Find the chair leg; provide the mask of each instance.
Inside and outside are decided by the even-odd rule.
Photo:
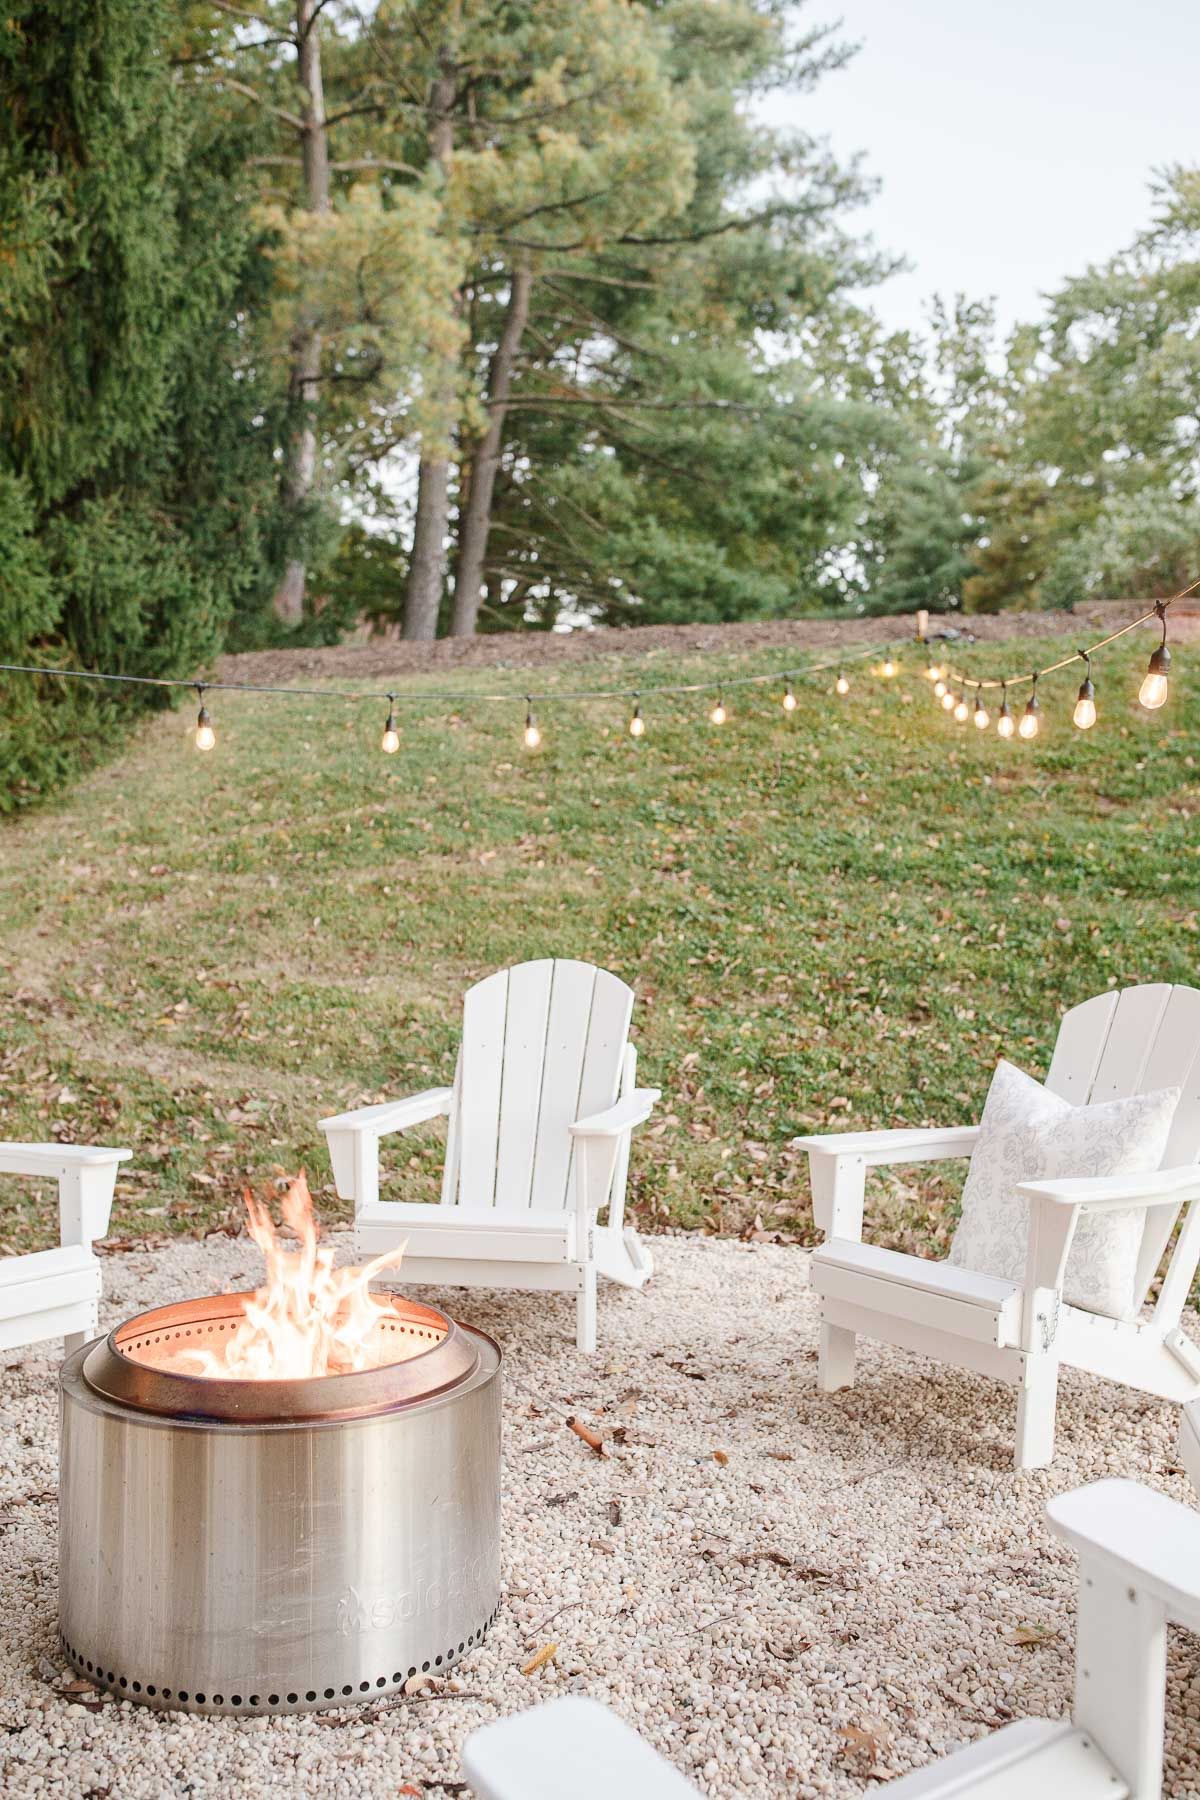
[[[84,1331],[70,1333],[65,1335],[63,1340],[64,1348],[64,1360],[73,1354],[85,1344],[94,1333]]]
[[[1055,1445],[1055,1423],[1059,1364],[1056,1358],[1029,1356],[1026,1361],[1023,1380],[1018,1395],[1014,1466],[1019,1470],[1045,1467],[1053,1460]]]
[[[577,1346],[580,1351],[590,1354],[595,1352],[597,1344],[597,1276],[594,1264],[586,1264],[581,1271],[581,1284],[577,1297]]]
[[[831,1392],[853,1387],[855,1374],[856,1334],[853,1330],[821,1322],[819,1334],[818,1372],[817,1386],[820,1392]]]

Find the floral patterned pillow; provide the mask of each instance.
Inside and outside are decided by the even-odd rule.
[[[1029,1206],[1015,1191],[1019,1183],[1034,1180],[1149,1172],[1160,1168],[1180,1091],[1175,1088],[1089,1106],[1073,1107],[1009,1062],[999,1061],[989,1090],[962,1198],[962,1214],[949,1251],[950,1263],[1019,1283],[1025,1282]],[[1119,1319],[1133,1316],[1137,1262],[1145,1224],[1145,1210],[1134,1209],[1080,1215],[1065,1271],[1063,1296],[1068,1304]]]

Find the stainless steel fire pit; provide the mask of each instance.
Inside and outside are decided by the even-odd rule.
[[[444,1670],[478,1642],[496,1614],[499,1597],[500,1352],[491,1339],[431,1308],[396,1297],[376,1327],[404,1358],[358,1372],[301,1380],[215,1379],[186,1372],[194,1350],[212,1346],[240,1323],[248,1295],[223,1295],[145,1312],[69,1357],[61,1373],[60,1626],[67,1654],[78,1671],[119,1696],[162,1708],[212,1713],[255,1713],[343,1705],[389,1694],[418,1672]]]

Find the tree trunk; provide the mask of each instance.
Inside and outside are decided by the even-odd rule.
[[[317,454],[316,416],[322,348],[318,323],[307,303],[302,300],[291,342],[292,358],[289,387],[295,422],[286,448],[283,497],[287,510],[298,513],[310,497],[316,480]],[[307,209],[314,213],[328,212],[330,203],[330,174],[317,7],[320,0],[297,0],[296,13],[299,82],[303,94],[301,142]],[[306,568],[303,559],[294,556],[288,563],[273,600],[277,617],[292,627],[302,621],[306,586]]]
[[[515,266],[511,279],[509,301],[501,334],[489,368],[487,397],[489,408],[487,428],[472,458],[469,491],[460,521],[458,562],[451,635],[468,637],[476,633],[484,575],[493,494],[502,445],[504,421],[513,368],[527,324],[533,276],[527,261]]]
[[[434,640],[446,577],[449,516],[449,454],[440,450],[420,458],[413,541],[405,598],[403,637],[407,640]],[[457,87],[447,52],[442,53],[440,74],[430,83],[428,143],[431,155],[448,177],[453,154],[453,109]],[[445,366],[435,389],[435,399],[448,415],[452,407],[458,364]]]

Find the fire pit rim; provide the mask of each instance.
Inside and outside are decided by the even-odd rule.
[[[172,1423],[283,1425],[299,1421],[313,1424],[342,1422],[432,1402],[459,1389],[478,1370],[479,1353],[474,1340],[487,1335],[461,1325],[440,1310],[394,1293],[387,1295],[392,1311],[408,1329],[439,1331],[439,1339],[407,1359],[386,1362],[369,1369],[321,1376],[247,1380],[194,1374],[158,1367],[130,1356],[123,1346],[133,1339],[172,1326],[231,1319],[242,1312],[253,1291],[241,1291],[166,1303],[125,1319],[87,1348],[80,1373],[96,1397]]]

